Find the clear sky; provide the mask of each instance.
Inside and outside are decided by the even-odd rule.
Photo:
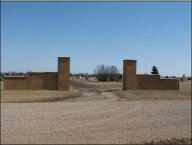
[[[16,71],[20,71],[25,72],[30,71],[47,72],[45,71],[57,72],[57,56],[64,56],[71,57],[71,73],[92,73],[96,66],[101,64],[108,65],[116,65],[123,73],[123,59],[137,59],[137,74],[150,73],[153,65],[157,67],[161,75],[168,75],[183,76],[181,75],[191,76],[191,2],[1,2],[1,72]]]

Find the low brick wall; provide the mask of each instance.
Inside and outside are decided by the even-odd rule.
[[[4,89],[7,90],[62,90],[69,91],[70,77],[70,57],[58,57],[58,71],[56,72],[34,72],[28,73],[28,76],[24,77],[14,76],[10,76],[4,77]]]
[[[179,83],[177,79],[160,79],[160,75],[137,75],[137,89],[140,90],[178,90],[179,88],[179,84],[177,83]]]
[[[3,82],[4,84],[4,90],[23,90],[27,89],[27,77],[5,77]]]
[[[157,89],[159,84],[158,83],[160,79],[160,75],[136,75],[137,77],[137,89],[142,90],[155,90]]]
[[[54,72],[56,73],[44,73],[43,77],[44,81],[42,82],[44,82],[43,87],[44,90],[57,90],[58,88],[58,73]]]
[[[58,74],[55,72],[50,72],[40,73],[34,72],[36,73],[28,73],[28,76],[26,77],[4,77],[4,89],[7,90],[57,90],[58,88],[58,81],[57,83]]]
[[[177,79],[160,79],[160,75],[154,74],[151,75],[147,74],[136,74],[136,60],[123,60],[123,90],[179,90],[179,84]]]
[[[1,83],[1,89],[0,90],[4,90],[4,82],[2,81],[0,81]]]
[[[43,89],[44,80],[43,73],[30,73],[28,74],[27,85],[27,89],[32,90],[39,90]]]
[[[160,79],[158,85],[159,88],[157,89],[166,90],[179,90],[179,81],[176,79]]]

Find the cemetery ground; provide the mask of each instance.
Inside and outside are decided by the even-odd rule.
[[[95,81],[71,80],[70,91],[41,90],[35,91],[26,90],[22,91],[18,90],[5,90],[1,91],[1,143],[16,144],[33,144],[37,143],[44,144],[55,143],[96,144],[103,144],[107,143],[114,144],[145,143],[153,144],[158,143],[173,143],[182,144],[191,143],[191,81],[180,82],[180,90],[155,90],[151,91],[147,90],[122,90],[122,82],[99,82]]]

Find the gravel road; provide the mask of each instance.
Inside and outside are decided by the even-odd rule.
[[[70,143],[82,144],[87,143],[94,144],[103,143],[101,144],[110,143],[117,144],[132,143],[141,143],[155,139],[165,139],[175,137],[179,137],[191,136],[191,100],[176,100],[150,101],[130,101],[120,100],[115,96],[109,97],[111,96],[110,92],[105,92],[99,96],[103,99],[98,99],[99,97],[94,94],[83,94],[88,96],[90,95],[95,96],[95,99],[84,101],[87,99],[74,100],[70,100],[66,102],[33,103],[1,103],[1,143],[15,144],[14,143],[20,144],[24,143],[29,144],[36,144],[61,143],[65,144]]]

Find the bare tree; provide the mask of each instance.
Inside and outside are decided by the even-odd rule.
[[[102,65],[98,65],[94,71],[94,75],[95,74],[98,81],[119,81],[120,77],[118,76],[120,76],[120,72],[117,68],[116,66],[111,66],[107,65],[109,66]]]

